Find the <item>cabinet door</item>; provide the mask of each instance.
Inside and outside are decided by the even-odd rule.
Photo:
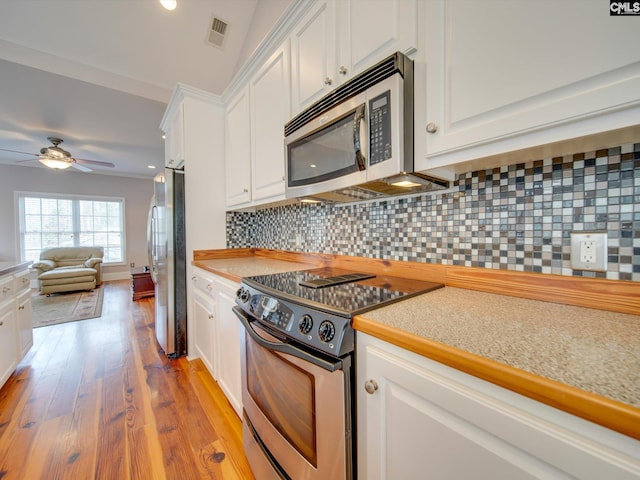
[[[239,285],[221,281],[216,283],[216,306],[217,310],[216,321],[216,341],[217,357],[218,383],[238,415],[242,416],[241,359],[244,330],[232,309],[235,304],[235,293]]]
[[[184,114],[183,105],[179,104],[176,108],[168,130],[165,134],[165,147],[166,151],[165,155],[166,161],[166,166],[170,168],[179,168],[183,167],[185,162],[184,153]]]
[[[417,11],[416,0],[344,0],[336,2],[337,12],[337,17],[341,23],[339,36],[340,66],[345,72],[345,78],[349,78],[397,51],[410,55],[417,50]]]
[[[249,202],[251,198],[251,130],[248,88],[244,88],[235,98],[231,100],[226,111],[225,132],[225,165],[226,195],[227,205],[232,206]]]
[[[284,178],[284,124],[289,120],[290,112],[290,90],[289,51],[288,42],[272,55],[250,82],[251,120],[252,200],[258,200],[284,194],[285,189]]]
[[[3,385],[15,369],[17,362],[18,352],[17,347],[18,345],[15,324],[15,319],[14,300],[3,303],[0,307],[0,386]]]
[[[32,308],[32,294],[30,290],[26,290],[16,298],[17,317],[16,315],[18,347],[17,348],[18,356],[17,360],[19,363],[33,345],[33,331]]]
[[[216,378],[217,374],[216,370],[214,346],[215,316],[215,302],[213,298],[208,298],[201,294],[195,293],[193,302],[194,320],[193,324],[194,345],[196,352],[196,356],[200,357],[212,376]]]
[[[291,46],[292,116],[294,116],[304,108],[322,97],[340,81],[336,77],[337,69],[335,52],[336,48],[335,40],[336,34],[334,8],[334,2],[330,0],[325,0],[319,2],[295,27],[290,38]]]
[[[589,424],[576,418],[472,377],[445,366],[359,333],[357,354],[358,450],[359,476],[368,480],[416,478],[459,479],[471,478],[504,479],[577,478],[598,480],[603,478],[632,479],[640,475],[640,453],[634,458],[622,452],[640,452],[640,442]],[[578,423],[593,436],[585,437],[560,425],[560,421],[573,427]],[[377,391],[369,382],[370,395],[364,388],[367,381],[376,383]],[[616,442],[621,446],[620,451],[615,450]]]
[[[637,111],[634,119],[629,108],[640,105],[640,53],[632,45],[640,45],[640,29],[632,17],[611,17],[600,2],[573,0],[560,2],[518,1],[514,2],[494,1],[475,2],[468,1],[434,0],[425,3],[426,67],[426,123],[431,125],[432,134],[425,133],[426,124],[416,125],[416,139],[426,142],[426,154],[430,157],[450,153],[450,163],[604,131],[637,123]],[[468,155],[454,153],[468,147],[479,147],[478,151]],[[441,166],[448,162],[435,158],[428,166]],[[604,113],[616,114],[606,121]],[[586,121],[579,127],[576,121]]]

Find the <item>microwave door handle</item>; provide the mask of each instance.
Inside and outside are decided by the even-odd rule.
[[[251,323],[253,322],[239,307],[234,306],[232,310],[241,322],[252,339],[261,346],[269,350],[276,351],[296,357],[314,364],[319,367],[331,372],[342,369],[342,361],[330,362],[325,360],[287,343],[277,343],[266,340],[256,333]]]
[[[360,104],[356,109],[354,117],[353,126],[353,136],[355,156],[355,160],[359,170],[362,171],[366,169],[366,161],[365,157],[362,152],[361,144],[360,131],[360,125],[363,120],[365,116],[365,104]]]

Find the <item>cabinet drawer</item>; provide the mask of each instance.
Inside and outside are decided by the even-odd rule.
[[[14,274],[14,290],[16,294],[20,294],[20,293],[29,289],[30,287],[30,272],[28,269],[21,271]]]
[[[14,292],[14,279],[12,275],[3,277],[0,281],[0,302],[4,302],[2,301],[13,298]]]
[[[204,293],[209,296],[213,298],[214,292],[213,293],[214,288],[214,284],[212,280],[200,275],[196,274],[192,277],[193,284],[197,290]]]

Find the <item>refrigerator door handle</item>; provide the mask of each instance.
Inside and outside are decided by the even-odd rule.
[[[152,205],[149,211],[147,229],[147,247],[150,266],[150,275],[154,283],[157,283],[157,276],[158,272],[157,265],[157,219],[156,215],[157,209],[157,205]]]

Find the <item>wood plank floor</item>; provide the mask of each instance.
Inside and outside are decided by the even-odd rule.
[[[170,360],[163,355],[155,339],[153,298],[132,302],[128,281],[106,282],[102,316],[98,318],[34,329],[34,346],[0,392],[0,479],[107,479],[229,479],[254,479],[242,450],[240,421],[223,394],[200,361]]]

